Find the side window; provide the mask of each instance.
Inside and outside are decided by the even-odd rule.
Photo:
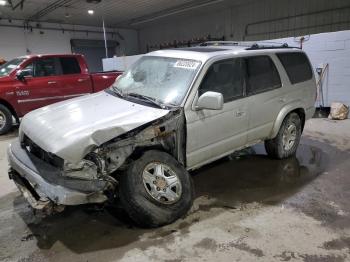
[[[41,77],[52,76],[57,75],[56,65],[55,60],[55,58],[42,58],[35,61],[34,72],[34,77]]]
[[[246,58],[247,72],[248,83],[247,84],[247,95],[251,95],[274,89],[281,87],[281,82],[279,74],[273,62],[269,56],[258,56],[254,57],[250,57]]]
[[[276,54],[280,60],[286,71],[291,83],[295,84],[309,80],[312,78],[312,70],[309,62],[305,54],[300,52],[291,52],[289,53],[280,53]]]
[[[80,66],[76,58],[74,57],[61,57],[63,58],[59,58],[61,64],[62,72],[64,75],[75,74],[80,74],[81,72]]]
[[[225,103],[241,97],[242,97],[244,93],[245,75],[242,64],[243,60],[238,58],[237,59],[233,59],[221,61],[214,63],[208,70],[203,80],[199,89],[199,96],[208,91],[212,91],[222,93]]]

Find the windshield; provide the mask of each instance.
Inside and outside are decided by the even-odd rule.
[[[8,75],[19,65],[27,58],[16,58],[0,66],[0,76],[4,76]]]
[[[135,94],[146,96],[166,105],[180,105],[186,94],[200,66],[200,62],[193,60],[162,57],[144,56],[136,62],[119,78],[117,80],[112,87],[113,90],[118,89],[118,91],[124,95]]]

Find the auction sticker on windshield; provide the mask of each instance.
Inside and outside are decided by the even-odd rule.
[[[191,69],[196,69],[198,67],[199,63],[199,62],[188,60],[178,60],[174,65],[174,67],[178,68]]]

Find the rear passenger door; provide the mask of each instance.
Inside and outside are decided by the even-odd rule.
[[[60,86],[59,93],[60,91],[61,100],[63,100],[87,94],[92,92],[92,83],[89,73],[81,72],[81,68],[77,57],[71,56],[65,56],[63,57],[59,57],[58,59],[60,67]]]
[[[248,135],[248,142],[251,143],[269,137],[275,120],[278,114],[285,103],[285,98],[282,89],[282,85],[279,73],[272,58],[267,55],[263,55],[259,56],[246,57],[247,83],[247,95],[249,98],[249,109],[250,115]]]
[[[186,112],[187,126],[187,145],[186,149],[187,161],[187,166],[191,168],[204,164],[232,152],[236,148],[243,146],[247,141],[247,137],[246,133],[248,126],[248,104],[244,95],[245,89],[245,83],[244,60],[239,58],[235,59],[229,59],[216,62],[211,65],[202,81],[198,90],[198,97],[209,91],[218,92],[222,94],[224,99],[224,105],[222,110],[209,110],[205,109],[199,110],[193,110]]]

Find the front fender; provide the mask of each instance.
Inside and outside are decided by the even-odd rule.
[[[292,111],[298,109],[302,108],[305,112],[303,104],[301,100],[295,100],[285,105],[280,111],[274,123],[274,125],[272,131],[270,135],[270,138],[272,138],[276,137],[279,131],[283,121],[288,114]]]

